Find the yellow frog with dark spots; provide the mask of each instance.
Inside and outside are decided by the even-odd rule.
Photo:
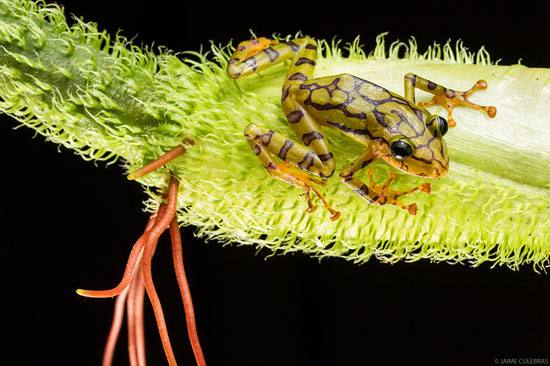
[[[404,76],[405,95],[402,97],[368,81],[346,74],[313,79],[312,75],[316,64],[317,44],[311,37],[278,42],[264,38],[241,42],[229,61],[227,71],[229,76],[236,79],[265,69],[289,59],[291,63],[283,87],[281,103],[284,112],[299,141],[294,141],[270,129],[252,124],[245,128],[244,134],[253,151],[272,176],[305,190],[309,213],[316,208],[312,203],[309,192],[316,194],[331,214],[331,219],[336,220],[341,214],[332,208],[313,184],[325,185],[325,179],[333,175],[335,168],[334,157],[321,126],[325,126],[337,130],[365,145],[367,149],[339,174],[340,180],[370,204],[393,204],[415,215],[417,210],[416,203],[405,205],[398,201],[399,197],[415,191],[430,193],[430,184],[426,183],[405,191],[394,191],[389,185],[398,178],[393,171],[388,181],[380,186],[375,184],[371,170],[366,171],[369,177],[368,185],[356,177],[356,173],[378,159],[382,159],[397,169],[413,175],[429,178],[438,178],[444,175],[449,167],[449,157],[443,137],[449,128],[457,125],[452,116],[452,109],[456,104],[483,110],[492,118],[496,113],[496,108],[476,105],[468,101],[468,96],[477,89],[486,89],[487,83],[481,79],[467,92],[459,92],[446,88],[414,74],[408,74]],[[441,103],[449,113],[448,120],[428,112],[423,106]],[[415,103],[415,88],[434,94],[433,99],[426,103]],[[316,174],[320,179],[312,177],[304,172]]]

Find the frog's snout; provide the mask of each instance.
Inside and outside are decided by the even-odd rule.
[[[445,175],[449,169],[449,157],[447,148],[445,142],[441,141],[441,149],[435,149],[432,151],[438,152],[433,154],[430,169],[432,171],[431,178],[439,178]]]
[[[426,166],[421,169],[422,173],[418,174],[419,175],[428,178],[435,179],[443,177],[447,172],[449,168],[449,161],[446,159],[442,159],[440,160],[432,160],[430,164]]]
[[[441,177],[446,174],[447,170],[448,169],[442,169],[434,168],[433,171],[432,176],[433,178],[437,178]]]
[[[439,178],[445,175],[447,172],[449,168],[449,160],[445,160],[438,164],[433,167],[431,178]]]

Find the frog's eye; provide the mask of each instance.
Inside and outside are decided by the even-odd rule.
[[[390,153],[396,158],[400,160],[410,156],[413,154],[414,150],[412,143],[407,139],[403,137],[398,138],[394,139],[390,142],[389,147]]]
[[[446,134],[449,128],[447,121],[445,118],[439,116],[437,117],[438,121],[438,126],[442,136]]]

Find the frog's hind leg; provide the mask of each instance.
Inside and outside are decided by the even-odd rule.
[[[318,197],[331,215],[329,219],[334,220],[339,219],[340,213],[332,208],[327,201],[315,187],[314,184],[325,185],[325,181],[320,179],[315,178],[297,169],[285,160],[292,161],[297,161],[296,166],[307,171],[315,167],[320,171],[322,164],[321,158],[302,145],[295,142],[272,130],[253,124],[249,124],[245,129],[244,133],[247,141],[255,154],[267,170],[271,176],[301,188],[305,191],[308,206],[307,213],[313,212],[316,208],[313,204],[310,195],[311,191]],[[277,155],[282,161],[277,163],[272,155]]]
[[[368,185],[354,175],[380,157],[371,145],[369,148],[340,173],[340,180],[349,187],[357,194],[371,204],[379,205],[388,204],[393,204],[407,211],[412,215],[416,215],[417,209],[416,203],[405,205],[398,201],[398,197],[414,192],[419,191],[427,193],[431,193],[431,187],[428,182],[414,188],[404,191],[395,191],[390,186],[391,183],[397,180],[397,175],[392,171],[390,178],[383,184],[379,186],[374,182],[371,169],[365,170],[370,180]]]
[[[236,79],[261,71],[278,64],[293,57],[299,46],[293,42],[281,42],[261,37],[260,38],[241,42],[237,47],[229,60],[226,71],[231,78]]]
[[[299,54],[301,55],[291,64],[291,70],[302,65],[314,67],[317,50],[317,44],[312,38],[301,38],[288,41],[277,41],[261,37],[261,38],[245,41],[239,44],[229,60],[227,67],[227,73],[231,78],[236,79],[264,70],[287,60]],[[301,82],[308,79],[304,75],[296,73],[292,83]],[[288,79],[284,82],[287,89]],[[312,73],[312,69],[305,72]]]
[[[487,88],[487,82],[483,80],[477,81],[474,86],[465,92],[461,92],[449,89],[412,73],[405,75],[405,98],[415,103],[415,88],[434,94],[433,98],[429,101],[416,103],[418,106],[441,105],[448,111],[448,123],[450,127],[456,127],[456,122],[452,115],[452,111],[454,107],[460,105],[485,111],[491,119],[496,115],[496,107],[492,106],[482,106],[471,102],[467,99],[474,91]]]
[[[267,66],[264,59],[273,59],[269,55],[277,54],[277,52],[271,49],[271,46],[277,44],[276,41],[262,37],[259,38],[240,42],[228,62],[227,73],[230,77],[236,79],[261,70]]]

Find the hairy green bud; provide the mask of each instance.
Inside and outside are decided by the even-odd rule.
[[[235,82],[224,74],[230,48],[212,46],[210,59],[205,54],[189,52],[181,55],[137,47],[119,34],[112,36],[79,19],[70,27],[59,6],[20,0],[0,0],[0,109],[53,141],[75,151],[86,159],[114,161],[121,157],[131,172],[180,144],[184,137],[192,138],[196,145],[163,168],[140,179],[150,197],[146,204],[153,211],[160,201],[153,188],[165,188],[169,170],[180,179],[178,220],[183,225],[196,225],[199,234],[227,242],[258,245],[279,252],[301,251],[318,257],[337,256],[360,263],[374,257],[389,262],[427,258],[438,261],[482,263],[487,261],[515,268],[525,263],[544,270],[550,263],[550,168],[549,121],[550,69],[494,65],[485,49],[473,54],[459,44],[434,45],[422,54],[413,39],[407,43],[397,42],[387,47],[381,34],[373,51],[367,55],[357,41],[346,46],[345,58],[337,42],[322,41],[316,76],[351,73],[401,94],[404,74],[412,72],[457,90],[467,90],[477,79],[485,79],[490,87],[471,98],[477,103],[495,105],[499,112],[493,120],[473,110],[455,109],[458,126],[446,135],[452,165],[448,174],[432,183],[432,194],[415,193],[402,201],[418,202],[418,216],[412,216],[396,207],[370,206],[332,177],[322,192],[343,215],[333,223],[322,209],[307,215],[302,190],[271,178],[255,157],[242,135],[244,127],[251,121],[290,136],[294,136],[280,107],[281,86],[288,66],[284,64]],[[326,131],[339,171],[361,152],[364,147],[333,131]],[[395,189],[409,188],[424,182],[421,178],[400,173]],[[387,179],[391,168],[381,161],[373,166],[378,183]]]

